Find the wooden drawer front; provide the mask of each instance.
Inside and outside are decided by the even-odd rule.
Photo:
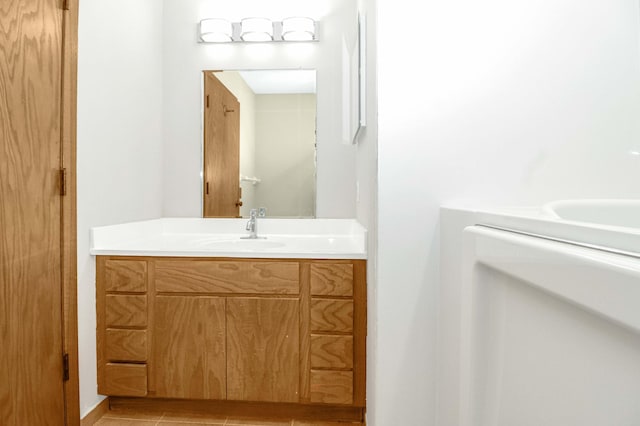
[[[311,295],[317,295],[340,296],[353,296],[353,264],[337,264],[315,263],[311,265]]]
[[[311,382],[310,386],[311,402],[316,403],[341,404],[353,404],[353,372],[348,371],[311,370]]]
[[[147,323],[147,302],[146,295],[106,295],[106,310],[105,314],[107,327],[145,327]]]
[[[105,263],[105,290],[108,292],[122,291],[123,292],[147,292],[147,265],[146,261],[125,260],[107,260]]]
[[[105,368],[105,373],[104,388],[99,389],[99,393],[111,396],[146,396],[147,392],[147,367],[143,364],[124,364],[108,363]]]
[[[132,330],[106,329],[106,340],[105,353],[107,361],[147,361],[147,330]]]
[[[323,299],[312,299],[311,304],[311,330],[317,332],[340,332],[351,333],[353,330],[353,300]]]
[[[353,336],[347,336],[311,335],[311,368],[324,368],[347,369],[353,368]]]
[[[295,262],[265,262],[217,261],[179,260],[177,261],[156,261],[155,276],[156,291],[168,293],[175,292],[223,293],[258,294],[299,294],[299,265]]]

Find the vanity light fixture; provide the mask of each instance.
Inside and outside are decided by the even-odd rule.
[[[200,22],[200,38],[203,42],[212,43],[224,43],[233,41],[233,24],[225,19],[215,18],[205,19]]]
[[[292,17],[279,21],[272,21],[266,18],[245,18],[238,22],[231,22],[225,19],[217,18],[210,18],[201,20],[199,26],[199,43],[255,42],[318,42],[317,23],[310,17]]]
[[[246,18],[241,20],[240,24],[241,30],[240,37],[243,41],[254,42],[264,42],[273,40],[273,23],[271,20],[264,18]]]
[[[315,21],[310,18],[304,17],[290,17],[292,18],[287,18],[282,21],[282,39],[286,41],[313,41],[315,38]]]

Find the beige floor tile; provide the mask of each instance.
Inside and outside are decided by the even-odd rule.
[[[102,417],[98,422],[93,425],[96,426],[156,426],[157,421],[140,420],[129,419],[115,418],[108,418]]]
[[[209,426],[224,425],[224,419],[222,422],[218,423],[207,423],[188,421],[170,421],[166,422],[162,421],[158,423],[158,426]]]
[[[169,413],[165,413],[162,417],[160,423],[161,426],[166,426],[166,423],[183,423],[190,424],[197,423],[195,424],[216,425],[224,425],[227,418],[226,416],[215,415],[199,414],[192,414],[184,415]]]
[[[292,420],[261,420],[253,418],[249,418],[229,417],[226,424],[228,426],[234,426],[238,425],[249,426],[292,426]]]
[[[164,413],[161,419],[161,422],[171,422],[169,421],[178,422],[194,423],[215,424],[224,424],[227,418],[227,416],[208,414],[184,414]]]

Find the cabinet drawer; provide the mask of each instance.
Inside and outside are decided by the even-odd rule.
[[[353,300],[329,299],[312,299],[311,304],[311,330],[317,332],[340,332],[351,333],[353,330]]]
[[[157,292],[166,293],[179,292],[259,294],[299,294],[299,266],[297,262],[225,261],[191,260],[157,261],[155,267],[155,283]]]
[[[147,392],[147,367],[143,364],[127,364],[107,363],[105,367],[104,376],[104,386],[98,391],[102,394],[112,396],[146,396]]]
[[[342,404],[353,404],[353,372],[348,371],[311,370],[311,403]]]
[[[353,336],[311,335],[311,368],[322,368],[349,369],[353,368]]]
[[[130,330],[106,329],[106,340],[105,353],[107,361],[147,361],[147,330]]]
[[[143,293],[147,291],[147,265],[146,261],[127,260],[107,260],[105,263],[105,290],[108,292],[122,291],[120,292],[141,292]]]
[[[107,327],[133,327],[137,326],[141,327],[145,327],[147,322],[147,302],[146,295],[106,295],[106,310],[105,314]]]
[[[310,269],[310,275],[311,295],[341,296],[353,296],[353,264],[312,263]]]

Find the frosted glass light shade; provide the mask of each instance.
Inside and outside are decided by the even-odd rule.
[[[286,41],[313,41],[315,38],[315,23],[313,19],[305,17],[290,17],[292,18],[287,18],[282,21],[282,39]]]
[[[211,19],[205,19],[200,22],[200,37],[203,42],[214,42],[223,43],[232,41],[233,29],[232,23],[224,19],[213,18]]]
[[[264,18],[246,18],[241,20],[241,39],[244,41],[261,42],[273,40],[273,24],[271,20]]]

